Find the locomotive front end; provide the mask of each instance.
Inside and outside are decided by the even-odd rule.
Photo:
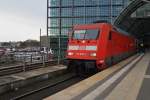
[[[97,29],[84,29],[82,30],[74,30],[73,34],[70,40],[69,41],[67,52],[67,56],[65,56],[69,59],[73,59],[88,60],[96,60],[97,54],[97,43],[98,43],[97,39],[99,35],[99,30]]]
[[[68,66],[74,66],[76,68],[84,70],[95,69],[96,67],[96,63],[98,52],[98,42],[99,44],[98,40],[100,35],[100,29],[98,28],[79,27],[81,28],[74,29],[74,32],[73,30],[72,35],[69,40],[67,52],[66,58],[68,59]]]

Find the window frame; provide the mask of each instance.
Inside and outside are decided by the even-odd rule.
[[[72,34],[71,39],[76,40],[97,40],[100,35],[100,31],[101,32],[99,28],[95,29],[77,29],[77,32],[79,30],[98,30],[98,33],[96,38],[94,39],[85,39],[85,36],[86,32],[85,31],[84,38],[84,39],[75,39],[74,36],[75,33],[73,32],[76,31],[76,30],[73,30]]]

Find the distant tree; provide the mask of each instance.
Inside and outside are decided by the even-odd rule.
[[[10,46],[11,45],[10,42],[4,42],[3,41],[2,46]]]
[[[23,42],[20,42],[20,46],[21,48],[30,47],[39,47],[40,46],[40,42],[36,40],[32,40],[30,39]]]
[[[20,48],[24,48],[28,46],[27,45],[25,42],[20,42]]]

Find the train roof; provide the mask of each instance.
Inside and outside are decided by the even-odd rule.
[[[89,29],[92,28],[90,29],[95,28],[99,28],[105,24],[106,24],[112,27],[113,26],[109,23],[92,23],[88,24],[78,24],[73,27],[75,29],[83,29],[88,27]]]
[[[87,28],[89,29],[93,29],[103,27],[101,26],[106,25],[110,26],[111,30],[112,28],[113,30],[125,35],[133,37],[135,36],[133,36],[127,32],[111,24],[112,23],[100,22],[102,23],[97,23],[83,24],[79,24],[74,26],[73,28],[76,29],[87,29]]]

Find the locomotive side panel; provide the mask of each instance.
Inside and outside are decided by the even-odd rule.
[[[100,31],[101,29],[101,35],[98,40],[99,42],[100,43],[96,46],[98,47],[97,52],[97,61],[96,62],[98,69],[101,69],[99,70],[107,68],[106,62],[106,58],[108,54],[107,49],[108,41],[108,37],[110,30],[111,26],[109,24],[105,24],[101,27]]]
[[[130,56],[135,53],[136,49],[136,46],[135,39],[120,33],[115,31],[111,31],[110,34],[111,32],[111,40],[108,39],[109,43],[108,41],[107,50],[107,54],[106,61],[107,65],[115,64],[116,63]]]

